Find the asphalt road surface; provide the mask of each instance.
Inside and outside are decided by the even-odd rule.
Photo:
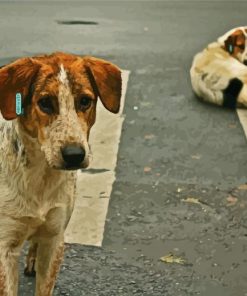
[[[54,295],[89,296],[143,295],[148,296],[185,296],[189,295],[214,296],[247,296],[247,202],[246,198],[247,154],[247,143],[236,112],[223,109],[201,103],[193,95],[190,84],[189,71],[193,55],[230,28],[246,24],[247,3],[235,1],[156,1],[72,2],[4,2],[0,1],[0,62],[4,63],[17,57],[55,51],[62,51],[92,55],[108,59],[123,68],[131,71],[128,86],[124,111],[125,116],[118,155],[115,181],[111,195],[102,247],[68,244],[63,265],[56,284]],[[19,296],[30,296],[33,292],[33,281],[21,275]],[[179,263],[163,263],[160,258],[172,254]],[[77,20],[85,23],[72,25],[63,23]],[[22,256],[20,269],[24,269]]]

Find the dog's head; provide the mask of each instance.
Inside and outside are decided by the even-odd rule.
[[[30,58],[23,58],[0,69],[0,109],[3,116],[6,120],[11,120],[17,118],[24,132],[33,138],[36,138],[42,152],[44,152],[46,159],[50,167],[60,169],[75,169],[87,167],[89,162],[89,148],[88,141],[90,130],[95,121],[96,115],[96,106],[98,96],[106,109],[113,113],[117,113],[120,107],[121,87],[121,73],[118,67],[109,62],[99,59],[91,57],[82,57],[74,55],[62,53],[53,53],[55,54],[41,56]],[[19,116],[16,113],[16,94],[21,93],[24,113]]]
[[[222,46],[230,55],[238,60],[242,63],[246,64],[247,66],[247,27],[239,27],[233,29],[229,31],[218,39],[218,41]]]

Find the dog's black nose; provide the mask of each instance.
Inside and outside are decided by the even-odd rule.
[[[243,61],[244,65],[246,65],[247,67],[247,60],[245,60]]]
[[[65,160],[66,168],[75,167],[79,167],[82,161],[84,160],[85,156],[85,150],[81,147],[79,146],[69,145],[62,148],[61,151],[64,162]]]

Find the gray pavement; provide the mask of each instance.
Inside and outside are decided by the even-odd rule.
[[[19,56],[60,50],[103,57],[115,62],[122,68],[131,70],[124,111],[126,115],[120,145],[116,179],[111,198],[102,248],[68,245],[63,266],[56,285],[55,295],[110,295],[162,295],[247,296],[247,225],[246,214],[247,210],[246,189],[242,184],[246,183],[247,144],[236,113],[199,102],[192,93],[189,78],[189,70],[193,55],[221,34],[233,27],[245,24],[247,3],[223,1],[194,1],[106,2],[36,2],[22,2],[0,3],[0,61],[4,63]],[[58,20],[79,20],[98,22],[98,25],[71,26],[59,25]],[[158,259],[171,253],[186,260],[185,264],[165,264]],[[20,296],[31,295],[33,281],[21,277]],[[200,203],[187,203],[196,200]]]

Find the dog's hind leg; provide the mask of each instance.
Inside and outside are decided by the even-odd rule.
[[[30,244],[28,253],[26,257],[26,265],[24,271],[24,275],[30,277],[35,277],[36,273],[35,268],[35,263],[36,259],[37,251],[38,244],[36,242],[30,241]]]

